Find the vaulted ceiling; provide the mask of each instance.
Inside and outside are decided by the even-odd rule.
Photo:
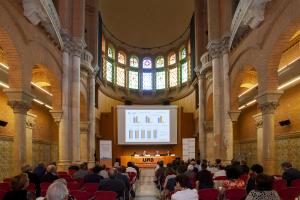
[[[120,40],[128,44],[144,48],[149,48],[164,45],[178,38],[186,29],[189,25],[194,9],[194,0],[98,0],[99,7],[103,22],[105,25],[114,36]]]

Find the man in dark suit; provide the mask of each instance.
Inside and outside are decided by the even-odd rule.
[[[49,182],[51,183],[56,180],[59,179],[59,178],[56,173],[56,166],[54,165],[48,165],[47,167],[47,171],[45,175],[41,178],[41,182]]]
[[[287,181],[287,186],[289,187],[291,186],[291,182],[296,179],[300,179],[300,171],[292,167],[292,164],[288,162],[285,162],[281,164],[281,166],[284,172],[283,173],[282,178]]]
[[[27,174],[29,179],[29,182],[35,184],[36,194],[37,197],[41,196],[40,195],[40,180],[38,176],[39,175],[34,174],[32,171],[32,167],[30,165],[26,164],[22,166],[21,170],[22,172]]]
[[[117,193],[117,197],[123,197],[125,193],[125,185],[123,181],[117,178],[117,170],[113,168],[111,168],[108,172],[109,178],[103,179],[100,182],[98,190],[101,191],[113,191]]]
[[[98,165],[96,165],[93,169],[93,173],[87,174],[84,178],[84,183],[99,183],[102,178],[103,180],[103,177],[99,175],[99,173],[102,169],[103,168]]]

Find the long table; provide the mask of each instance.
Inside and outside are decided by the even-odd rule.
[[[177,157],[175,156],[122,156],[120,157],[121,161],[121,165],[127,166],[127,162],[134,162],[138,167],[145,168],[153,168],[156,166],[157,162],[163,160],[165,164],[170,163]]]

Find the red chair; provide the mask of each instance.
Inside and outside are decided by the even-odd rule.
[[[72,176],[73,174],[77,172],[77,170],[75,170],[69,169],[68,172],[68,174]]]
[[[40,185],[41,190],[47,190],[48,188],[51,184],[50,182],[42,182]]]
[[[294,200],[298,197],[300,196],[300,189],[295,187],[290,187],[285,189],[284,189],[278,192],[279,196],[280,196],[281,200]]]
[[[244,181],[246,184],[249,178],[248,174],[244,174],[240,176],[240,179]]]
[[[217,176],[219,177],[215,177],[214,180],[220,181],[218,180],[222,181],[227,180],[227,177],[225,176]]]
[[[75,190],[73,190],[69,193],[74,197],[75,197],[76,200],[88,200],[89,198],[89,193],[85,191]]]
[[[110,191],[99,191],[95,193],[96,200],[115,200],[117,196],[118,195],[114,192]]]
[[[79,182],[75,181],[73,182],[69,182],[67,183],[67,187],[70,191],[75,190],[80,190],[81,186],[81,184]]]
[[[91,197],[92,196],[93,196],[98,189],[99,185],[98,183],[86,183],[85,185],[84,183],[83,190],[89,193]]]
[[[138,173],[132,172],[127,172],[128,176],[129,176],[129,180],[130,184],[134,184],[136,180],[137,174]]]
[[[240,200],[244,199],[247,195],[246,190],[244,189],[228,189],[230,190],[225,190],[224,194],[226,199],[229,200]]]
[[[0,190],[0,200],[2,200],[4,196],[7,191]]]
[[[9,182],[11,182],[11,178],[6,178],[2,180],[4,181],[3,182],[11,183]]]
[[[274,180],[272,187],[273,189],[274,190],[278,192],[282,190],[287,188],[286,181],[281,179],[277,180]]]
[[[58,171],[57,174],[58,176],[63,175],[68,175],[68,173],[64,171]]]
[[[41,189],[41,197],[45,197],[47,192],[47,189]]]
[[[27,186],[27,190],[34,194],[35,194],[35,184],[34,183],[30,183],[28,187]]]
[[[202,200],[214,200],[218,199],[219,193],[220,192],[216,189],[210,188],[212,189],[203,189],[199,190],[198,195],[199,195],[199,199]]]
[[[300,188],[300,179],[296,179],[292,181],[291,184],[292,187]]]
[[[11,187],[10,183],[4,182],[5,183],[0,183],[0,190],[7,191],[8,191],[12,188]]]
[[[68,182],[74,181],[74,179],[69,175],[59,175],[59,177],[64,179]]]

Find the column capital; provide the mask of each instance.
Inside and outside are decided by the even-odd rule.
[[[237,122],[240,114],[242,112],[240,111],[229,111],[228,113],[230,117],[232,122]]]
[[[33,114],[28,112],[26,116],[26,127],[32,129],[35,124],[35,119],[36,121],[37,116]]]
[[[72,38],[66,31],[62,30],[61,33],[64,44],[64,46],[63,50],[67,52],[71,52],[72,51],[72,47],[73,43],[72,42]]]
[[[229,52],[229,42],[230,36],[224,36],[221,42],[220,47],[222,54],[225,54]]]
[[[194,72],[195,72],[198,79],[198,80],[203,79],[205,78],[205,74],[203,73],[201,73],[201,66],[197,65],[199,66],[197,66],[194,68]]]
[[[258,103],[258,106],[261,110],[263,115],[264,114],[273,114],[275,111],[279,103],[279,99],[282,94],[282,92],[274,91],[275,92],[270,92],[264,93],[260,95],[257,96],[256,99]]]
[[[219,41],[209,41],[207,48],[208,48],[209,52],[209,54],[212,58],[213,59],[220,57],[221,53],[222,53],[221,48],[221,42]]]
[[[81,57],[82,52],[84,48],[86,48],[87,45],[86,44],[84,40],[85,39],[79,38],[73,38],[72,43],[72,54],[76,56]]]
[[[62,110],[50,110],[50,113],[52,117],[57,124],[59,124],[62,118],[63,112]]]
[[[252,116],[254,118],[256,126],[258,127],[256,128],[262,128],[263,124],[262,115],[262,113],[259,113]]]
[[[87,134],[88,132],[89,122],[87,121],[83,121],[85,122],[80,122],[80,130],[81,134]]]
[[[26,114],[26,112],[30,109],[32,104],[33,96],[30,92],[21,90],[19,89],[10,88],[4,90],[5,93],[8,97],[8,105],[12,108],[14,113],[17,113]]]

